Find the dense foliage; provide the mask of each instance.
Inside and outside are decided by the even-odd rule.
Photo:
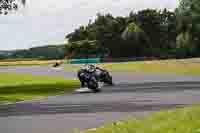
[[[5,14],[3,15],[7,15],[10,11],[15,10],[17,10],[19,7],[19,5],[25,5],[26,1],[27,0],[0,0],[0,15]]]
[[[102,14],[98,13],[96,19],[93,21],[90,20],[89,24],[85,26],[81,26],[71,33],[65,37],[69,40],[69,44],[67,46],[67,53],[77,57],[88,55],[93,55],[93,57],[95,52],[97,56],[104,56],[109,54],[110,57],[135,57],[148,56],[170,58],[168,57],[179,58],[192,57],[200,55],[200,48],[197,44],[199,43],[198,36],[200,26],[198,22],[200,14],[199,10],[200,2],[197,0],[181,0],[178,8],[174,11],[168,11],[167,9],[161,10],[147,9],[136,12],[131,12],[129,16],[123,17],[115,17],[110,14]],[[197,24],[193,24],[196,20]],[[91,54],[88,52],[90,50]]]

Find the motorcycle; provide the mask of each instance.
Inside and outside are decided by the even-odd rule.
[[[102,87],[103,82],[104,83],[108,85],[113,85],[112,77],[109,72],[103,69],[96,67],[92,65],[90,65],[83,68],[78,71],[78,77],[81,83],[81,87],[89,87],[87,88],[95,92],[99,92],[101,87]]]
[[[100,81],[103,82],[108,85],[112,86],[113,84],[112,76],[111,75],[107,70],[101,69],[101,74],[99,75],[100,77]]]
[[[63,63],[64,62],[57,62],[51,66],[54,68],[57,68],[61,66]]]

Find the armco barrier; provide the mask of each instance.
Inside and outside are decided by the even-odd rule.
[[[131,58],[103,58],[102,57],[101,62],[105,63],[116,62],[114,63],[121,62],[125,62],[140,61],[149,61],[158,59],[159,58],[151,57],[131,57],[133,58],[129,57]]]
[[[156,60],[160,58],[150,57],[133,57],[131,58],[96,58],[80,59],[72,59],[67,62],[70,64],[90,64],[105,63],[113,63],[111,62],[115,63],[124,62],[141,61],[147,61]]]
[[[72,59],[68,62],[71,64],[94,64],[102,62],[101,61],[101,59],[99,58],[89,58],[87,59]]]

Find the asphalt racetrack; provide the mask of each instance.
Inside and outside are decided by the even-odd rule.
[[[98,127],[104,124],[133,117],[144,117],[150,113],[162,110],[171,109],[178,107],[185,107],[200,103],[200,77],[193,77],[169,75],[146,74],[136,73],[112,73],[116,85],[112,87],[103,87],[102,92],[97,94],[91,93],[80,94],[76,93],[68,94],[64,96],[55,96],[43,101],[38,101],[21,103],[6,105],[0,105],[0,132],[3,133],[72,133],[76,128],[81,130]],[[26,73],[36,75],[43,75],[64,77],[67,79],[72,79],[76,78],[76,73],[65,72],[62,70],[54,70],[50,68],[40,66],[38,67],[14,67],[0,68],[0,72],[5,72]]]

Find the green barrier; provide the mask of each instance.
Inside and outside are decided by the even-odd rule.
[[[87,59],[72,59],[68,62],[71,64],[93,64],[100,63],[100,58],[89,58]]]

